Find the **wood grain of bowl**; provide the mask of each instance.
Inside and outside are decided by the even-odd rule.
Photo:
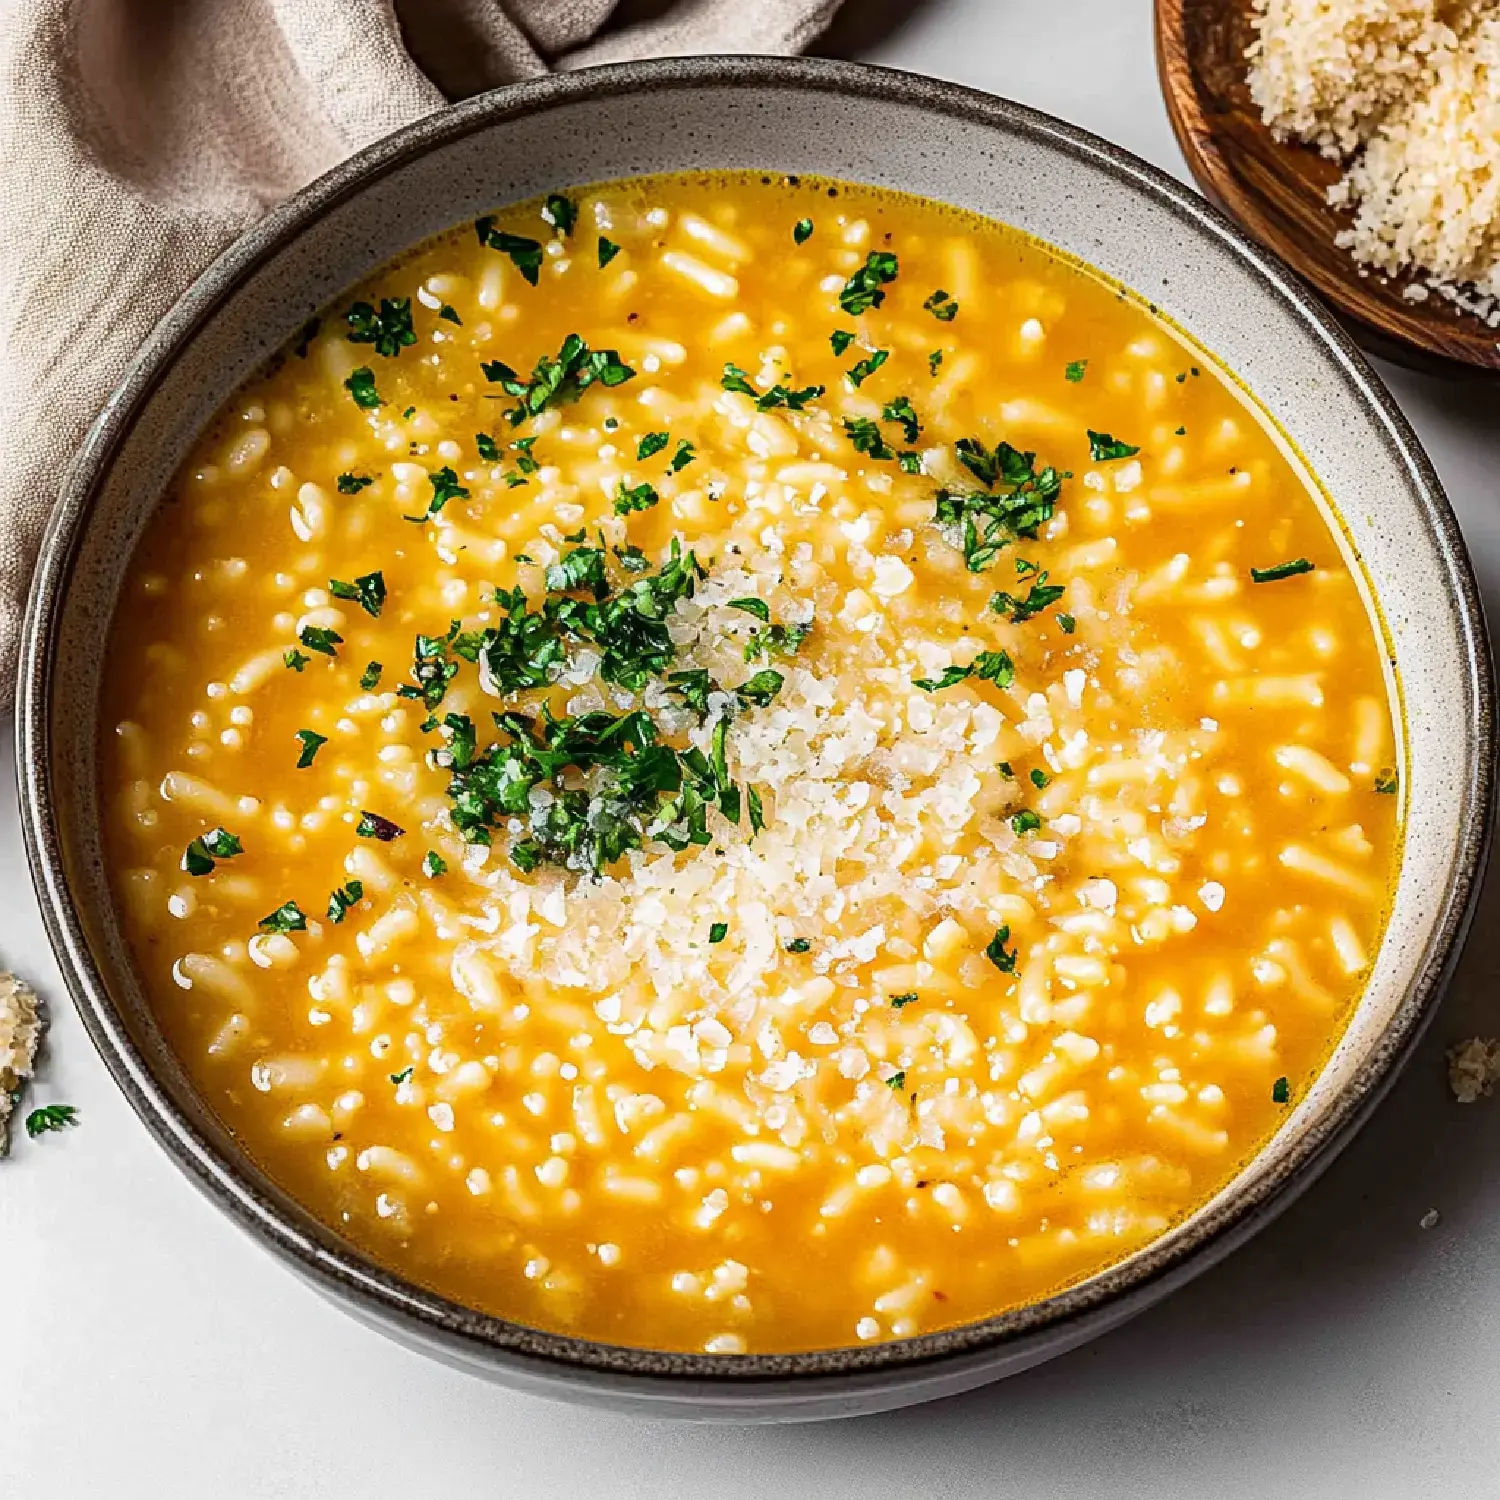
[[[1245,53],[1254,38],[1252,0],[1155,0],[1155,29],[1158,70],[1169,117],[1192,174],[1205,194],[1322,295],[1365,347],[1402,365],[1452,374],[1477,370],[1500,374],[1500,331],[1434,295],[1419,303],[1402,296],[1410,280],[1363,272],[1351,255],[1334,242],[1351,217],[1327,204],[1327,191],[1342,176],[1342,167],[1309,147],[1276,141],[1250,96]]]

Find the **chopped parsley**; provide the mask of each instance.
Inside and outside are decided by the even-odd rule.
[[[338,924],[343,921],[347,913],[363,896],[363,885],[359,880],[352,880],[330,892],[327,910],[327,914],[331,922]]]
[[[28,1138],[35,1139],[47,1133],[60,1132],[67,1128],[78,1124],[78,1108],[63,1104],[49,1104],[34,1109],[26,1116],[25,1127]]]
[[[844,432],[856,450],[876,460],[887,460],[896,458],[896,452],[890,447],[876,422],[867,418],[847,418],[843,419]]]
[[[809,218],[804,217],[795,224],[793,230],[793,239],[796,244],[802,245],[811,237],[814,231],[813,221]]]
[[[548,196],[541,211],[541,217],[554,228],[558,235],[565,237],[570,235],[577,222],[578,216],[578,206],[573,200],[562,194],[555,193]]]
[[[343,638],[331,629],[306,624],[299,633],[298,640],[310,650],[332,657],[337,655],[337,646],[343,643]]]
[[[725,390],[747,395],[755,400],[757,410],[764,411],[781,407],[799,411],[804,409],[808,402],[824,394],[825,387],[816,384],[796,391],[778,382],[764,393],[757,391],[744,370],[726,361],[720,383]]]
[[[352,495],[373,484],[373,479],[367,476],[359,475],[352,472],[340,473],[337,479],[337,489],[339,493],[346,495]]]
[[[1029,778],[1034,786],[1039,790],[1044,789],[1049,783],[1051,779],[1048,774],[1039,768],[1033,768],[1029,774]]]
[[[302,746],[297,762],[297,768],[306,768],[312,765],[318,751],[327,741],[327,737],[307,729],[299,729],[294,736]]]
[[[329,579],[329,591],[335,598],[359,603],[366,613],[374,617],[379,617],[386,597],[386,589],[382,572],[378,570],[369,574],[357,577],[352,584],[338,579]]]
[[[492,216],[487,215],[475,220],[475,230],[481,244],[506,254],[526,281],[533,286],[537,285],[544,252],[541,244],[534,239],[497,228]]]
[[[961,463],[984,487],[984,491],[964,493],[943,489],[937,493],[935,520],[957,533],[970,572],[982,572],[1016,537],[1035,539],[1039,527],[1052,517],[1063,476],[1050,465],[1037,472],[1034,453],[1018,450],[1004,440],[989,450],[978,439],[960,439],[954,448]]]
[[[216,827],[195,838],[187,845],[179,867],[189,875],[196,877],[206,875],[214,869],[216,861],[229,859],[243,852],[241,840],[221,827]]]
[[[1290,1100],[1290,1090],[1288,1078],[1283,1076],[1277,1078],[1273,1084],[1272,1095],[1273,1102],[1279,1104],[1287,1104]]]
[[[368,302],[360,301],[353,304],[346,314],[349,342],[373,345],[377,354],[389,358],[397,356],[403,348],[416,344],[416,334],[413,326],[410,298],[388,299],[382,298],[378,310]]]
[[[390,1082],[398,1087],[411,1079],[414,1069],[412,1065],[408,1066],[396,1073],[388,1074]]]
[[[762,707],[768,705],[779,692],[784,682],[783,674],[772,669],[768,668],[758,672],[734,690],[743,704]]]
[[[856,389],[871,375],[887,362],[889,355],[889,350],[878,349],[866,358],[860,360],[846,372],[846,377]]]
[[[920,436],[921,426],[909,397],[902,395],[885,404],[882,410],[882,421],[901,424],[904,440],[909,443],[915,443]]]
[[[306,930],[306,917],[294,900],[288,900],[258,923],[260,930],[273,933],[286,933]]]
[[[293,647],[283,654],[283,662],[286,667],[300,673],[311,658]]]
[[[886,1085],[894,1091],[899,1091],[904,1088],[906,1077],[905,1070],[898,1070],[885,1079]]]
[[[362,689],[367,691],[372,690],[379,684],[383,670],[382,664],[377,661],[372,661],[367,664],[360,678],[360,685]]]
[[[1394,795],[1398,789],[1398,779],[1394,768],[1384,768],[1376,774],[1373,784],[1373,790],[1378,793],[1386,795]]]
[[[1084,378],[1088,363],[1087,358],[1067,363],[1064,373],[1067,381],[1073,383],[1080,383]]]
[[[1017,597],[1005,591],[997,591],[991,598],[989,605],[990,610],[1007,618],[1013,623],[1024,623],[1062,598],[1065,592],[1065,586],[1048,584],[1049,572],[1040,569],[1024,597]],[[1016,570],[1022,570],[1019,562]]]
[[[745,597],[728,601],[728,607],[750,614],[764,622],[768,622],[770,618],[769,604],[759,598]]]
[[[890,1003],[893,1008],[900,1009],[917,1001],[919,995],[915,992],[906,992],[891,997]]]
[[[601,235],[598,240],[598,265],[601,269],[607,266],[620,252],[621,246]]]
[[[391,842],[403,836],[405,831],[390,820],[368,810],[362,810],[356,829],[357,837],[372,838],[382,842]]]
[[[668,464],[668,472],[675,474],[695,460],[698,455],[692,443],[685,439],[681,439]]]
[[[428,850],[424,856],[422,867],[425,874],[430,878],[436,878],[446,873],[448,868],[444,859],[433,850]]]
[[[834,330],[830,335],[830,345],[835,356],[842,356],[845,352],[855,341],[854,333],[843,330]]]
[[[475,434],[476,449],[483,462],[492,463],[502,461],[501,449],[493,437],[486,433],[481,432]]]
[[[660,497],[657,491],[648,483],[643,482],[634,486],[627,487],[622,478],[619,482],[613,501],[613,508],[616,514],[623,515],[644,510],[655,506],[659,501]]]
[[[1029,809],[1023,809],[1012,816],[1010,821],[1015,834],[1022,836],[1037,831],[1041,826],[1041,820],[1038,814]]]
[[[1008,925],[1000,925],[985,950],[985,955],[1002,973],[1011,974],[1017,972],[1018,956],[1016,949],[1007,947],[1010,939],[1010,930]]]
[[[556,357],[543,356],[538,359],[529,380],[522,380],[514,369],[502,361],[482,362],[481,369],[487,381],[499,384],[504,391],[521,403],[506,414],[513,427],[551,407],[558,407],[575,400],[594,383],[615,387],[635,377],[636,372],[621,361],[616,350],[593,350],[574,332],[563,339]]]
[[[921,305],[941,322],[952,322],[959,310],[959,304],[945,289],[936,289]]]
[[[1061,630],[1066,634],[1072,635],[1076,629],[1076,619],[1071,613],[1060,613],[1055,617]]]
[[[1272,582],[1314,571],[1314,564],[1305,558],[1298,558],[1263,569],[1251,567],[1250,572],[1252,582],[1258,584]]]
[[[345,381],[344,385],[357,406],[363,409],[375,409],[383,404],[376,387],[373,371],[368,366],[361,366],[353,371]]]
[[[981,651],[968,666],[949,666],[939,679],[920,678],[914,680],[914,685],[928,692],[940,691],[972,676],[993,682],[1000,688],[1010,687],[1014,680],[1014,664],[1005,650]]]
[[[928,358],[930,376],[936,376],[944,358],[944,352],[941,348],[930,352]]]
[[[870,251],[864,264],[850,276],[839,294],[839,303],[845,313],[856,317],[873,307],[879,307],[885,300],[884,288],[897,278],[899,267],[897,255],[886,251]]]
[[[787,941],[784,945],[784,950],[790,954],[805,954],[811,950],[811,941],[805,937],[797,937]]]
[[[723,941],[728,933],[728,924],[722,921],[712,923],[709,930],[709,943],[715,945]]]
[[[1087,429],[1091,459],[1097,462],[1112,461],[1127,458],[1139,452],[1139,447],[1116,439],[1109,434]]]
[[[462,326],[462,320],[459,314],[451,305],[445,303],[439,309],[438,316],[441,320],[448,321],[458,326]]]
[[[637,460],[643,461],[668,446],[670,439],[669,433],[665,431],[654,431],[646,434],[639,440],[637,451]]]

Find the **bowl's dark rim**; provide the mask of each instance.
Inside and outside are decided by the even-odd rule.
[[[798,1391],[936,1374],[939,1366],[1032,1346],[1064,1348],[1152,1301],[1217,1261],[1280,1212],[1318,1175],[1369,1114],[1417,1043],[1452,971],[1477,898],[1493,825],[1493,675],[1480,597],[1460,529],[1433,468],[1406,420],[1348,335],[1292,274],[1209,204],[1160,171],[1114,145],[1024,106],[953,84],[867,65],[803,58],[705,57],[624,64],[531,80],[442,110],[363,150],[287,200],[225,251],[177,302],[146,342],[102,410],[65,479],[42,544],[24,626],[17,720],[17,769],[27,850],[45,924],[63,974],[96,1047],[137,1113],[181,1168],[240,1223],[319,1285],[421,1341],[446,1347],[472,1363],[528,1370],[548,1381],[666,1389],[691,1381],[709,1402],[795,1378]],[[1226,245],[1321,343],[1382,427],[1388,452],[1402,466],[1449,575],[1453,610],[1467,651],[1465,822],[1436,927],[1403,1002],[1354,1077],[1292,1144],[1282,1166],[1179,1234],[1046,1301],[990,1319],[898,1342],[778,1355],[678,1354],[584,1341],[476,1313],[381,1268],[314,1221],[280,1191],[256,1182],[241,1159],[218,1156],[155,1077],[111,1001],[65,878],[51,769],[50,711],[61,610],[93,501],[135,418],[172,362],[248,275],[263,267],[321,214],[428,150],[499,122],[592,98],[643,93],[658,109],[674,89],[707,87],[808,91],[898,103],[1046,142],[1129,183],[1159,207]]]

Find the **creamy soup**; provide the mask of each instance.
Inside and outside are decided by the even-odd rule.
[[[619,182],[500,211],[428,243],[331,308],[228,406],[188,461],[131,563],[109,659],[103,772],[113,883],[151,1004],[205,1097],[273,1178],[376,1259],[457,1300],[531,1324],[608,1341],[710,1352],[793,1350],[905,1337],[1023,1305],[1119,1261],[1203,1203],[1286,1117],[1331,1050],[1377,950],[1399,847],[1398,754],[1384,654],[1361,586],[1300,472],[1235,385],[1142,302],[1025,236],[930,203],[841,184],[738,174]]]

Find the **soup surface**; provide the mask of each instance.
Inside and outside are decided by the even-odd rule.
[[[1328,1055],[1377,949],[1398,848],[1397,754],[1382,653],[1360,588],[1305,483],[1234,387],[1141,303],[1021,235],[932,204],[843,185],[744,174],[621,182],[507,210],[430,242],[339,304],[234,400],[188,462],[132,562],[108,667],[105,787],[113,881],[151,1002],[206,1097],[276,1179],[376,1258],[459,1300],[536,1325],[616,1342],[719,1352],[783,1350],[904,1337],[1022,1305],[1123,1258],[1205,1200],[1282,1120]]]

